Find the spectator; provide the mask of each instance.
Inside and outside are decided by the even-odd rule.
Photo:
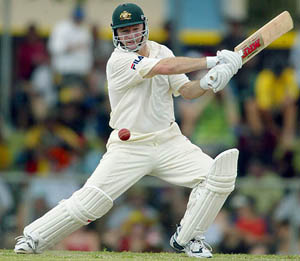
[[[120,240],[120,245],[118,250],[121,251],[144,252],[151,250],[153,246],[151,246],[152,240],[148,241],[150,239],[150,235],[148,235],[148,232],[152,226],[153,233],[159,234],[159,240],[154,240],[154,246],[158,245],[162,243],[161,236],[158,230],[153,227],[155,224],[153,219],[146,216],[146,213],[144,213],[140,210],[135,210],[130,213],[128,218],[124,222],[121,227],[122,233]]]
[[[52,56],[52,62],[54,71],[58,73],[64,77],[69,75],[82,76],[86,76],[90,70],[92,65],[92,51],[91,47],[92,41],[91,35],[89,29],[85,26],[84,21],[85,16],[83,8],[80,6],[76,6],[72,13],[72,19],[60,22],[56,25],[50,36],[49,41],[49,49]]]
[[[11,108],[12,106],[11,117],[13,125],[16,129],[19,129],[26,130],[34,124],[34,115],[32,106],[31,101],[31,92],[32,90],[30,82],[22,82],[24,83],[19,82],[17,85],[16,90],[12,93]]]
[[[36,67],[32,74],[31,78],[31,82],[32,88],[30,100],[32,104],[33,114],[34,112],[35,119],[40,120],[45,117],[46,117],[47,113],[53,109],[57,103],[57,95],[56,91],[54,87],[53,76],[52,70],[50,65],[50,61],[48,57],[45,58],[40,65]]]
[[[227,48],[230,50],[234,50],[234,48],[244,40],[246,35],[245,31],[244,22],[243,20],[234,18],[228,18],[227,21],[227,31],[222,40],[220,44],[220,49]]]
[[[256,200],[255,209],[259,215],[267,217],[271,214],[275,207],[282,197],[284,190],[281,179],[279,174],[273,171],[270,167],[266,165],[259,159],[252,159],[249,164],[249,167],[246,175],[240,185],[239,191],[242,195],[250,197]]]
[[[20,80],[29,81],[33,71],[37,66],[41,64],[48,55],[46,49],[44,42],[40,38],[37,31],[35,24],[30,24],[27,29],[27,31],[24,39],[17,48],[17,59],[16,63],[17,69],[17,79]]]
[[[41,114],[45,110],[38,110],[42,108],[36,108],[35,98],[36,94],[31,82],[33,75],[37,69],[45,63],[49,59],[45,44],[38,34],[36,26],[34,24],[30,24],[27,29],[25,37],[17,47],[16,54],[16,74],[17,82],[15,87],[12,91],[12,102],[11,100],[12,108],[12,122],[14,125],[14,127],[21,128],[28,128],[33,122],[35,117]]]
[[[58,122],[54,115],[49,115],[46,119],[30,128],[26,134],[25,149],[22,154],[23,160],[24,170],[31,174],[47,175],[46,174],[51,171],[61,171],[73,167],[77,160],[78,156],[84,148],[83,146],[82,140],[76,133],[66,126]]]
[[[58,120],[64,125],[69,128],[73,131],[80,136],[82,136],[82,133],[85,126],[85,120],[84,113],[83,109],[82,109],[79,101],[75,99],[74,101],[70,101],[59,105],[59,111]],[[73,94],[76,92],[72,92]]]
[[[299,210],[300,204],[300,193],[299,189],[295,191],[288,194],[281,200],[279,204],[275,210],[274,217],[275,221],[280,222],[289,221],[290,224],[295,224],[299,230],[300,226],[300,214]]]
[[[296,129],[297,110],[296,103],[299,96],[299,89],[297,84],[295,71],[291,68],[286,66],[286,62],[281,56],[277,57],[272,56],[272,59],[268,60],[266,66],[258,75],[255,84],[256,99],[260,110],[262,114],[262,119],[266,130],[270,131],[276,135],[280,145],[284,148],[291,148],[295,139]]]
[[[299,154],[299,153],[295,147],[291,150],[281,151],[277,153],[276,154],[276,168],[280,174],[281,178],[297,178],[298,172],[299,172],[299,168],[297,165]]]
[[[126,202],[121,205],[112,212],[107,222],[107,230],[104,237],[104,245],[110,249],[124,251],[145,251],[149,248],[155,248],[162,243],[160,240],[156,240],[152,241],[152,237],[148,237],[148,231],[152,231],[151,235],[159,234],[162,237],[160,230],[156,225],[159,217],[157,211],[148,205],[146,199],[147,199],[145,191],[138,187],[130,189]],[[116,243],[115,239],[118,239],[119,245]]]
[[[88,27],[85,23],[85,14],[82,6],[78,5],[73,9],[71,18],[60,22],[56,24],[50,36],[48,45],[52,58],[52,65],[55,76],[54,76],[57,89],[58,98],[60,103],[66,103],[75,101],[81,104],[84,102],[85,92],[87,85],[87,78],[93,64],[92,49],[92,36]]]
[[[137,188],[132,188],[128,193],[127,197],[126,204],[123,204],[111,214],[110,219],[109,219],[107,224],[108,228],[116,228],[122,226],[125,220],[129,218],[131,214],[135,211],[141,211],[148,219],[153,220],[157,219],[158,214],[154,209],[147,205],[147,200],[146,191],[143,190],[139,187],[135,187]]]
[[[258,215],[255,209],[255,202],[253,198],[241,196],[242,195],[236,195],[232,202],[233,206],[237,211],[237,215],[235,223],[235,227],[242,241],[244,241],[248,249],[255,248],[258,243],[262,244],[266,243],[268,239],[267,226],[266,221],[262,217]]]

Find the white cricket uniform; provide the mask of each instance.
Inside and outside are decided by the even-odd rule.
[[[184,75],[157,75],[151,78],[143,78],[162,58],[174,56],[171,50],[164,46],[149,40],[147,44],[150,50],[150,57],[143,57],[133,52],[127,52],[116,48],[107,63],[107,73],[109,97],[112,110],[111,114],[110,125],[114,130],[111,134],[107,144],[107,151],[86,184],[96,186],[104,191],[114,200],[144,176],[149,175],[155,176],[172,184],[193,188],[204,180],[213,160],[198,147],[190,142],[181,132],[175,120],[172,94],[177,97],[179,88],[190,80]],[[122,128],[128,128],[132,134],[128,141],[120,141],[117,131]]]

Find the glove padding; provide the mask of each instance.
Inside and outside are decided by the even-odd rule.
[[[227,50],[217,51],[217,56],[221,64],[231,64],[233,65],[233,69],[235,75],[236,74],[238,70],[242,67],[242,59],[240,54],[239,53]]]
[[[231,63],[227,63],[225,64],[221,64],[217,65],[208,71],[208,72],[200,81],[200,87],[205,90],[212,89],[215,93],[223,89],[228,83],[234,74],[235,70],[233,65]]]

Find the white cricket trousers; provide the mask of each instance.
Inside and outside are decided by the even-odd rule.
[[[98,187],[110,196],[114,200],[122,194],[142,178],[146,175],[154,176],[172,184],[186,187],[193,188],[205,179],[213,162],[212,158],[206,154],[198,147],[190,142],[186,137],[182,135],[177,123],[173,123],[169,128],[156,132],[145,134],[131,133],[131,138],[127,141],[121,141],[118,136],[118,131],[114,130],[111,134],[107,144],[107,150],[96,169],[85,184]]]

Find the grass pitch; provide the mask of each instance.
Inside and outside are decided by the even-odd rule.
[[[11,250],[0,250],[0,261],[6,261],[25,260],[32,261],[30,260],[53,261],[62,260],[67,261],[80,260],[89,261],[96,260],[123,261],[127,260],[130,261],[134,260],[139,261],[152,260],[150,261],[170,260],[177,261],[200,260],[196,258],[188,258],[185,254],[169,253],[142,253],[122,252],[120,253],[103,251],[105,252],[91,252],[69,251],[47,251],[42,254],[38,255],[32,255],[16,254]],[[233,255],[235,254],[229,255],[215,254],[211,260],[245,260],[300,260],[300,256],[290,256],[268,255]]]

